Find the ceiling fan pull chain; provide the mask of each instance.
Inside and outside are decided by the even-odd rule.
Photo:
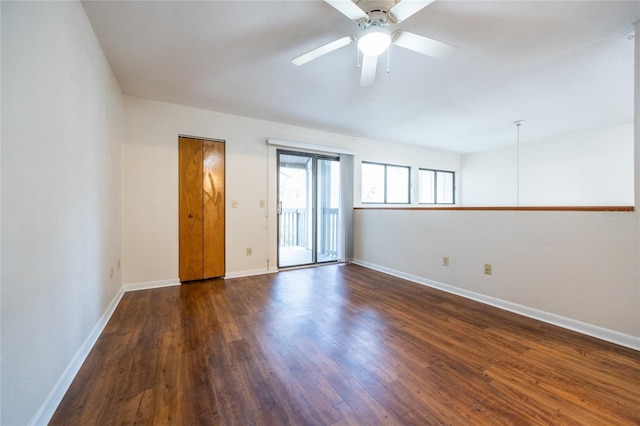
[[[390,72],[390,53],[391,47],[390,45],[387,49],[387,74],[391,73]]]

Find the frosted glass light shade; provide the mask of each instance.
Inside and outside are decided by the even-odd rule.
[[[366,34],[359,38],[358,45],[359,50],[366,56],[377,56],[384,52],[387,49],[391,42],[391,37],[388,31],[383,28],[373,26],[368,29]]]

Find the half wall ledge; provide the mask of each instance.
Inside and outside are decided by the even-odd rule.
[[[392,207],[360,206],[362,207],[354,207],[354,210],[420,210],[435,211],[439,210],[456,211],[554,211],[605,212],[635,212],[634,206],[478,206],[458,207],[454,206],[444,207],[424,207],[420,206],[412,207],[406,206]]]

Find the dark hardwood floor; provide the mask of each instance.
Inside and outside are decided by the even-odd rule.
[[[175,425],[362,425],[393,424],[412,425],[559,424],[604,425],[640,424],[640,353],[354,265],[335,265],[252,277],[185,284],[181,286],[126,293],[52,419],[53,425],[170,424]]]

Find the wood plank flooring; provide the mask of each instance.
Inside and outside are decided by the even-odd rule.
[[[334,265],[246,278],[207,281],[166,288],[126,293],[117,309],[51,420],[52,425],[166,424],[177,425],[400,425],[559,424],[606,425],[640,424],[640,353],[354,265]]]

